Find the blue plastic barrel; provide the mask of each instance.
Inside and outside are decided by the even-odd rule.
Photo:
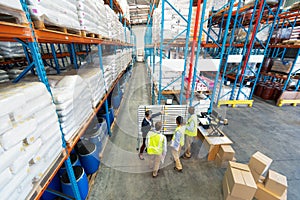
[[[54,177],[50,183],[47,188],[60,192],[62,191],[61,186],[60,178],[58,172]],[[58,196],[46,191],[42,194],[41,200],[52,200],[58,197]]]
[[[101,117],[106,119],[107,122],[109,119],[110,123],[111,124],[112,124],[114,120],[114,111],[113,107],[109,107],[108,113],[109,117],[107,120],[106,115],[106,113],[104,108],[102,109],[97,113],[98,119],[99,121],[99,116],[101,119]]]
[[[82,137],[83,140],[88,141],[96,145],[98,149],[99,153],[101,151],[102,147],[102,135],[104,134],[106,134],[102,132],[102,126],[106,126],[107,125],[103,123],[101,124],[96,124],[92,127],[89,127],[85,133]]]
[[[80,159],[79,161],[79,156],[75,153],[71,153],[70,156],[70,158],[72,166],[81,166]],[[65,165],[64,162],[59,171],[60,176],[62,173],[63,175],[63,173],[66,169],[65,170]]]
[[[120,98],[119,91],[117,94],[112,96],[112,104],[114,109],[117,109],[120,105]]]
[[[82,166],[87,174],[91,174],[95,173],[98,169],[100,164],[99,153],[99,152],[97,149],[96,145],[90,142],[85,141],[81,141],[83,142],[77,143],[77,149],[80,161]]]
[[[89,188],[87,176],[82,166],[74,166],[73,169],[78,187],[80,193],[81,199],[85,200],[88,194],[88,190]],[[61,179],[62,189],[63,193],[64,193],[70,196],[74,197],[73,191],[72,190],[72,186],[69,179],[67,172],[66,171],[62,174]]]

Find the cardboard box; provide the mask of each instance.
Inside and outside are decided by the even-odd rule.
[[[249,165],[250,169],[256,172],[256,173],[261,175],[265,173],[269,168],[273,160],[265,155],[258,151],[259,152],[257,152],[251,156],[249,163]]]
[[[279,196],[282,196],[286,190],[287,188],[287,180],[286,176],[283,175],[276,172],[270,169],[265,180],[265,188],[275,194]]]
[[[229,161],[229,165],[225,174],[227,178],[230,194],[232,196],[240,198],[247,200],[252,200],[252,199],[255,194],[257,187],[249,168],[248,165],[233,162]]]
[[[221,145],[219,152],[219,155],[221,159],[225,161],[225,160],[230,161],[232,160],[235,154],[235,152],[233,148],[232,149],[231,145]]]
[[[218,153],[215,159],[215,163],[218,167],[223,168],[227,168],[228,164],[228,161],[226,160],[222,160],[219,154]]]
[[[262,175],[258,173],[253,170],[251,170],[251,175],[252,173],[253,178],[256,183],[260,181],[261,176]]]
[[[229,186],[228,185],[228,181],[226,176],[224,176],[223,181],[223,194],[224,200],[243,200],[243,199],[236,197],[235,197],[231,195],[230,194]]]
[[[257,186],[257,190],[255,194],[255,198],[258,200],[286,200],[287,198],[287,188],[284,192],[282,196],[279,196],[273,193],[265,188],[264,184],[260,183],[258,183]]]

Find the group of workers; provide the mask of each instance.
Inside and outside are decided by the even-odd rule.
[[[159,169],[160,163],[163,163],[167,152],[167,141],[166,136],[161,133],[162,126],[162,122],[156,122],[154,126],[153,122],[153,118],[165,113],[163,111],[152,115],[152,112],[149,110],[145,112],[145,116],[143,120],[141,129],[142,133],[143,141],[139,154],[139,158],[144,161],[143,153],[146,147],[147,148],[147,152],[150,157],[150,166],[153,170],[152,174],[153,178],[157,177]],[[176,121],[177,126],[175,130],[170,144],[171,152],[175,162],[175,166],[174,169],[179,172],[182,172],[182,165],[180,159],[180,153],[182,148],[184,147],[184,153],[183,158],[187,159],[191,158],[191,145],[194,139],[197,135],[197,118],[194,107],[189,107],[188,112],[189,114],[188,119],[185,125],[183,123],[183,116],[177,116]]]

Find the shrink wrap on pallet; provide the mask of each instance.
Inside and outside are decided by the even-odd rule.
[[[55,107],[52,103],[52,100],[44,84],[39,82],[37,83],[23,83],[10,85],[0,89],[0,107],[3,111],[0,115],[1,126],[0,129],[0,142],[3,147],[3,151],[0,155],[1,162],[0,165],[0,171],[9,168],[14,175],[11,182],[7,181],[6,184],[11,186],[13,185],[17,187],[19,185],[19,181],[23,182],[22,178],[24,174],[20,174],[23,169],[27,170],[30,163],[35,165],[44,159],[42,153],[52,151],[61,152],[62,148],[61,134],[59,128],[57,115],[55,112]],[[32,187],[31,183],[33,180],[28,178],[29,173],[24,175],[27,176],[26,183],[27,181],[26,187],[16,188],[13,187],[12,197],[24,199],[28,194]],[[55,145],[47,146],[50,138],[57,138]],[[45,164],[43,168],[47,169],[56,157],[46,158],[52,161]],[[18,194],[16,192],[22,190],[22,193]],[[4,195],[9,195],[9,191]],[[33,170],[31,171],[34,173],[38,173]]]
[[[53,25],[59,27],[67,28],[76,30],[80,30],[80,26],[78,20],[77,10],[76,5],[76,1],[72,0],[62,0],[46,1],[32,0],[28,0],[29,6],[28,6],[32,19],[37,21],[41,21],[45,24],[49,25]]]

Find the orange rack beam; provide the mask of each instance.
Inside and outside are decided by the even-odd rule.
[[[33,41],[32,37],[31,36],[31,30],[29,26],[30,25],[21,25],[10,23],[4,22],[0,22],[0,40],[3,41],[7,41],[16,42],[15,38],[17,38],[28,41]]]

